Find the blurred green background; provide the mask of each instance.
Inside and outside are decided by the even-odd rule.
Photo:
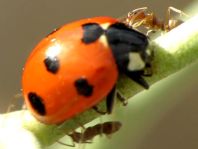
[[[22,99],[13,97],[20,92],[21,84],[21,75],[23,66],[27,57],[34,46],[46,35],[53,29],[73,20],[95,16],[106,16],[119,17],[124,15],[129,11],[140,7],[147,6],[156,13],[158,17],[164,18],[168,6],[173,6],[186,12],[192,11],[192,6],[198,6],[197,1],[183,0],[170,0],[162,1],[152,0],[147,2],[139,0],[102,0],[98,1],[90,0],[76,1],[56,0],[36,0],[32,1],[28,0],[19,0],[15,1],[7,0],[0,0],[0,30],[1,34],[0,38],[1,44],[0,65],[1,69],[0,78],[0,112],[4,113],[7,109],[10,103],[14,103],[17,109],[21,107]],[[127,107],[120,107],[115,110],[114,114],[108,117],[112,120],[120,120],[123,124],[121,130],[115,134],[109,139],[105,137],[94,139],[92,144],[85,145],[85,149],[105,149],[112,148],[119,149],[123,148],[128,149],[179,149],[198,149],[198,107],[198,76],[198,62],[189,67],[152,86],[150,90],[146,91],[142,94],[134,97],[129,103]],[[69,147],[56,144],[47,149],[63,149]],[[83,148],[84,146],[77,146],[77,148]],[[101,118],[103,122],[106,118]]]

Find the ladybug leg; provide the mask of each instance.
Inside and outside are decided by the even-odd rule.
[[[136,71],[132,72],[129,72],[125,74],[134,81],[142,86],[146,89],[150,88],[149,87],[149,84],[145,81],[147,80],[143,80],[145,79],[141,76],[143,73],[142,71]]]
[[[147,77],[148,77],[152,76],[153,72],[151,64],[147,63],[146,62],[146,66],[143,74],[141,75]],[[152,57],[155,57],[153,55],[155,54],[152,53]]]
[[[117,90],[116,89],[116,84],[107,96],[106,99],[106,106],[107,110],[104,112],[105,111],[100,111],[97,106],[93,106],[93,109],[98,113],[103,115],[106,114],[111,114],[112,112],[115,99],[116,96],[117,98],[121,103],[122,101],[123,106],[125,106],[129,103],[128,102],[124,96]]]
[[[113,113],[112,112],[115,99],[116,91],[116,84],[109,93],[106,98],[106,105],[107,111],[105,111],[109,114]]]
[[[106,112],[103,111],[100,111],[97,106],[93,106],[92,109],[96,111],[98,113],[102,115],[104,115],[108,112],[104,111]]]
[[[106,109],[108,109],[104,112],[105,111],[100,111],[97,106],[93,106],[93,109],[98,113],[103,115],[106,114],[111,114],[112,112],[114,103],[116,91],[116,84],[109,93],[106,98]]]
[[[122,93],[117,90],[116,93],[116,95],[119,101],[122,102],[123,106],[126,106],[128,103],[127,99],[121,94]]]

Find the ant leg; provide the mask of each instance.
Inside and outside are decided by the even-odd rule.
[[[165,30],[165,31],[169,31],[174,28],[183,23],[184,21],[180,19],[178,18],[174,18],[173,15],[174,17],[173,13],[177,15],[179,15],[180,18],[183,16],[186,17],[188,17],[188,15],[182,11],[174,7],[170,7],[172,6],[168,7],[166,14],[166,18],[164,26]]]
[[[73,141],[73,144],[67,144],[60,141],[55,141],[58,143],[62,145],[71,147],[75,147],[75,143]]]
[[[60,140],[56,141],[58,143],[62,145],[68,146],[71,147],[75,147],[75,142],[78,143],[82,143],[80,141],[82,140],[83,142],[83,139],[84,135],[83,137],[84,132],[86,129],[83,124],[81,124],[78,120],[74,119],[75,123],[76,123],[80,126],[78,127],[81,127],[81,133],[79,133],[74,130],[72,130],[72,133],[64,133],[63,131],[63,133],[71,138],[72,143],[71,144],[65,143],[64,143],[61,141]],[[63,123],[58,126],[58,127],[61,131],[62,125],[63,125],[65,124]]]
[[[18,105],[18,101],[21,101],[17,99],[22,98],[22,94],[20,93],[17,94],[15,94],[11,99],[9,102],[9,104],[7,108],[6,113],[12,112],[14,109],[17,109],[19,104]],[[24,102],[23,106],[25,104]],[[22,107],[21,109],[23,109]]]
[[[145,15],[147,10],[149,9],[146,7],[140,7],[142,8],[138,8],[133,10],[128,13],[128,18],[133,18],[134,20],[138,19],[142,19],[143,16],[143,19]],[[142,17],[141,15],[142,13]]]
[[[127,20],[129,25],[134,28],[137,28],[141,26],[145,27],[147,29],[156,30],[161,29],[161,22],[158,20],[153,12],[148,11],[148,8],[147,7],[144,7],[140,8],[133,10],[135,11],[129,12],[128,16],[128,20]]]
[[[138,8],[128,13],[127,19],[126,21],[128,25],[134,28],[136,28],[142,25],[146,20],[146,12],[148,8],[146,7],[140,7],[142,8]]]
[[[149,7],[142,7],[135,9],[131,11],[132,15],[137,13],[137,12],[141,11],[145,12],[148,8]],[[129,13],[130,13],[130,12],[129,11]]]
[[[15,106],[14,104],[10,104],[7,108],[6,114],[7,113],[8,113],[12,111],[13,108],[14,110]]]
[[[146,33],[146,34],[149,38],[151,35],[151,34],[155,34],[157,32],[154,30],[148,30]]]
[[[169,6],[167,11],[169,12],[167,12],[169,15],[170,17],[171,11],[175,13],[179,14],[179,16],[182,16],[189,17],[187,14],[180,10],[174,7],[170,6],[170,8]]]

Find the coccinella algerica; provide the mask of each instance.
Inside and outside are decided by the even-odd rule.
[[[22,77],[22,87],[23,93],[27,107],[38,120],[47,124],[57,124],[69,119],[86,110],[98,104],[103,99],[106,97],[108,113],[111,113],[116,84],[119,74],[124,74],[147,89],[149,86],[147,82],[141,77],[145,75],[145,70],[151,68],[151,52],[147,50],[148,40],[144,34],[132,29],[114,18],[108,17],[93,17],[95,18],[84,19],[71,23],[65,25],[51,33],[40,42],[34,49],[27,60],[24,69]]]

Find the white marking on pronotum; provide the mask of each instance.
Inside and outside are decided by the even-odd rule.
[[[105,35],[101,35],[103,36],[100,36],[99,41],[106,47],[108,47],[108,43],[107,39]]]
[[[106,23],[99,25],[101,26],[103,30],[107,30],[110,25],[110,23]]]
[[[142,59],[139,53],[135,52],[130,52],[129,55],[129,57],[128,70],[132,71],[141,70],[145,67],[145,63]]]
[[[106,47],[108,47],[108,42],[105,34],[104,34],[100,36],[99,41]],[[99,25],[101,26],[103,30],[107,30],[110,25],[110,23],[106,23]]]

